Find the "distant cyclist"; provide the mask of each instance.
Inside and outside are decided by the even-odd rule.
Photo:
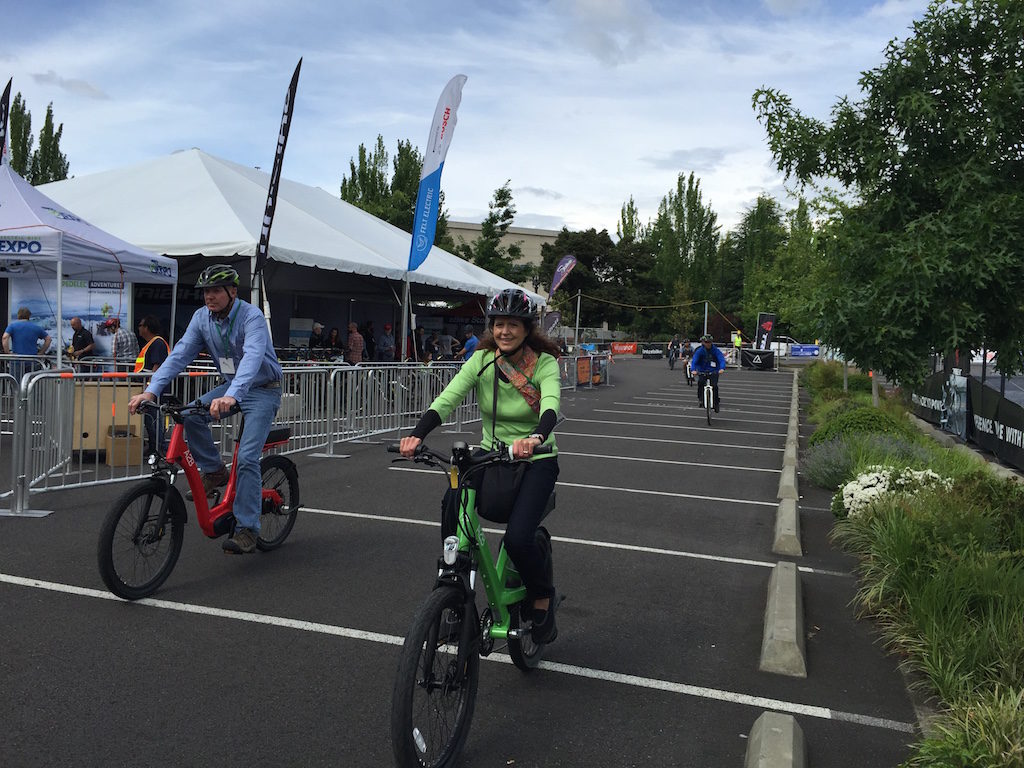
[[[668,346],[668,363],[670,370],[674,370],[674,365],[680,354],[680,342],[678,334],[672,336],[672,338]]]
[[[714,344],[711,334],[704,334],[700,339],[701,345],[694,351],[690,365],[691,370],[698,374],[698,404],[703,406],[703,389],[706,378],[710,380],[714,395],[714,411],[719,413],[720,403],[718,384],[719,375],[725,370],[726,362],[724,355]]]
[[[245,423],[237,455],[237,490],[233,509],[237,523],[233,535],[222,544],[225,553],[246,554],[255,552],[262,511],[260,456],[281,401],[282,370],[276,355],[263,313],[256,306],[237,298],[239,279],[237,271],[228,265],[219,264],[204,268],[195,285],[203,290],[205,307],[195,311],[184,334],[174,349],[153,375],[147,390],[129,400],[129,410],[136,414],[143,400],[155,401],[170,382],[204,349],[209,352],[225,381],[200,398],[212,418],[226,416],[237,403],[244,415]],[[197,412],[185,417],[184,430],[189,449],[202,474],[204,491],[209,495],[228,482],[229,474],[213,441],[208,418]]]
[[[689,387],[693,385],[693,375],[690,366],[691,355],[692,355],[691,343],[687,336],[681,341],[680,348],[680,361],[683,365],[686,381]]]

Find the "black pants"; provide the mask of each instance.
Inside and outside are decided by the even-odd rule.
[[[521,577],[530,599],[555,598],[555,592],[548,549],[539,540],[536,534],[549,498],[554,488],[559,472],[557,457],[536,459],[531,463],[522,481],[504,536],[504,545]]]
[[[532,460],[524,475],[504,534],[504,545],[522,580],[530,599],[539,599],[556,596],[548,548],[538,540],[537,531],[559,473],[557,457]],[[454,490],[445,494],[442,513],[442,538],[455,533],[458,517]]]

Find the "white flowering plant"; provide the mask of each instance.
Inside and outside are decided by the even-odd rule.
[[[923,489],[935,489],[950,490],[953,483],[952,478],[945,478],[930,470],[916,470],[879,465],[872,465],[854,479],[842,486],[833,498],[832,505],[833,512],[840,516],[854,517],[860,515],[873,503],[885,494],[913,494]]]

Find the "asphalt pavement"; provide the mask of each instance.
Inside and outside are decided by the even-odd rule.
[[[758,672],[769,574],[779,558],[770,552],[792,385],[791,372],[728,371],[721,379],[722,411],[709,427],[679,369],[671,373],[664,361],[625,359],[611,367],[611,385],[564,393],[557,509],[547,521],[554,543],[556,586],[566,596],[558,615],[560,633],[538,670],[524,676],[500,649],[482,663],[479,696],[462,766],[742,766],[751,725],[764,710],[792,714],[805,735],[809,766],[896,766],[907,757],[917,728],[914,710],[895,659],[885,656],[872,625],[853,616],[854,561],[829,545],[828,494],[800,485],[804,557],[791,558],[799,566],[804,598],[808,676],[804,679]],[[390,766],[389,719],[391,688],[403,634],[432,584],[440,548],[439,505],[445,479],[387,455],[380,441],[339,444],[340,459],[297,454],[303,507],[291,537],[278,552],[229,558],[190,521],[179,564],[154,598],[131,605],[106,593],[96,567],[97,536],[106,510],[127,485],[120,483],[38,495],[31,506],[54,511],[42,519],[0,518],[0,755],[1,766]],[[434,448],[478,437],[478,431],[456,434],[439,427],[427,440]]]

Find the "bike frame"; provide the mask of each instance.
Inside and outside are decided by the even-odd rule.
[[[230,532],[230,526],[218,525],[219,521],[226,519],[231,514],[237,489],[237,456],[240,442],[235,443],[228,483],[222,500],[210,508],[199,470],[187,446],[184,436],[184,424],[176,421],[172,431],[168,450],[162,458],[171,468],[178,467],[184,474],[193,496],[197,521],[204,534],[211,539]],[[278,492],[272,489],[262,489],[261,496],[263,500],[271,499],[275,504],[281,504],[283,500]],[[288,440],[263,444],[263,452],[280,445],[285,445]],[[166,477],[168,484],[173,485],[173,474]],[[158,469],[156,474],[163,474],[162,470]]]
[[[462,491],[460,497],[463,501],[458,512],[459,520],[457,531],[459,552],[468,554],[473,567],[468,588],[471,593],[474,589],[472,574],[474,570],[479,573],[494,621],[489,630],[489,638],[494,639],[507,639],[510,631],[511,615],[508,607],[525,600],[527,591],[524,586],[508,588],[506,579],[513,574],[518,574],[503,544],[499,548],[497,558],[492,556],[476,511],[474,490],[469,488]],[[450,482],[453,489],[458,490],[459,474],[457,468],[450,472]]]

